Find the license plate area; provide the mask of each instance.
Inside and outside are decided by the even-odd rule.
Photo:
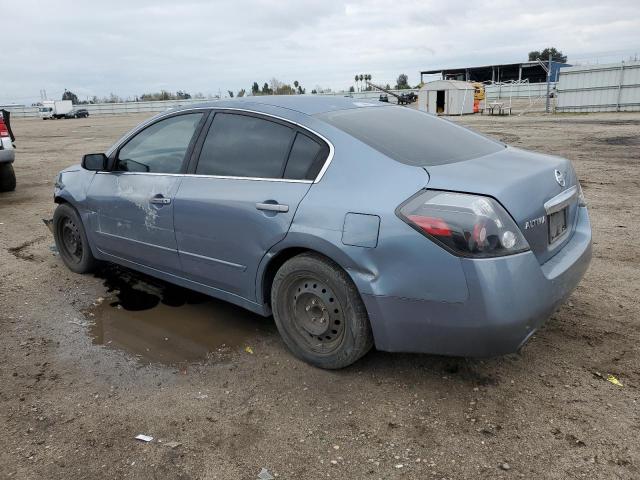
[[[548,216],[549,236],[549,243],[552,244],[564,235],[567,231],[567,207],[561,210],[553,213]]]

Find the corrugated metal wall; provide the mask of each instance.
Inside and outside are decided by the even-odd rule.
[[[622,62],[614,64],[569,67],[561,69],[557,90],[557,96],[556,112],[591,112],[614,111],[640,111],[640,62]]]
[[[546,97],[547,84],[545,83],[498,83],[485,85],[485,94],[488,100],[493,100],[516,98],[521,98],[534,99],[538,97]],[[552,82],[549,88],[553,91],[557,83]]]
[[[83,108],[88,110],[91,115],[105,115],[135,113],[146,113],[161,112],[171,108],[185,105],[202,103],[209,100],[193,99],[187,100],[174,100],[164,101],[142,102],[110,103],[73,105],[78,109]],[[7,109],[10,110],[15,117],[38,117],[38,107],[12,107],[8,106]]]

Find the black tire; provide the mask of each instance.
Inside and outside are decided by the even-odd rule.
[[[14,191],[16,187],[16,180],[15,173],[12,163],[0,163],[0,192],[5,192]]]
[[[96,269],[99,263],[92,254],[82,222],[76,210],[68,204],[65,203],[58,205],[54,213],[53,222],[53,229],[55,242],[61,258],[67,267],[72,271],[76,273],[88,273]]]
[[[355,286],[346,272],[331,260],[314,253],[303,253],[285,262],[275,275],[271,295],[271,304],[276,325],[285,343],[295,356],[315,366],[326,369],[338,369],[350,365],[366,354],[373,347],[373,338],[365,306]]]

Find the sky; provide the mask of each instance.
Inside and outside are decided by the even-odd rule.
[[[75,92],[81,100],[115,94],[124,98],[162,90],[209,94],[250,88],[255,80],[261,85],[273,78],[290,84],[297,79],[308,92],[317,87],[348,90],[356,73],[371,73],[374,82],[394,84],[399,73],[407,73],[411,85],[419,83],[419,70],[526,61],[528,52],[554,46],[568,55],[570,63],[603,63],[621,60],[640,53],[640,0],[557,0],[489,1],[449,0],[395,1],[377,0],[342,2],[330,0],[242,0],[221,2],[209,0],[155,0],[65,1],[0,0],[2,19],[0,78],[0,103],[30,104],[40,99],[40,89],[45,89],[49,99],[60,98],[65,88]]]

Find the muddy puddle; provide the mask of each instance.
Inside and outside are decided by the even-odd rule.
[[[108,293],[104,298],[97,299],[91,307],[84,312],[91,325],[90,332],[94,344],[120,349],[132,354],[142,361],[170,365],[203,361],[212,357],[251,346],[258,337],[276,333],[272,319],[262,317],[235,306],[192,291],[168,284],[139,273],[117,267],[109,266],[96,275],[103,279]]]

